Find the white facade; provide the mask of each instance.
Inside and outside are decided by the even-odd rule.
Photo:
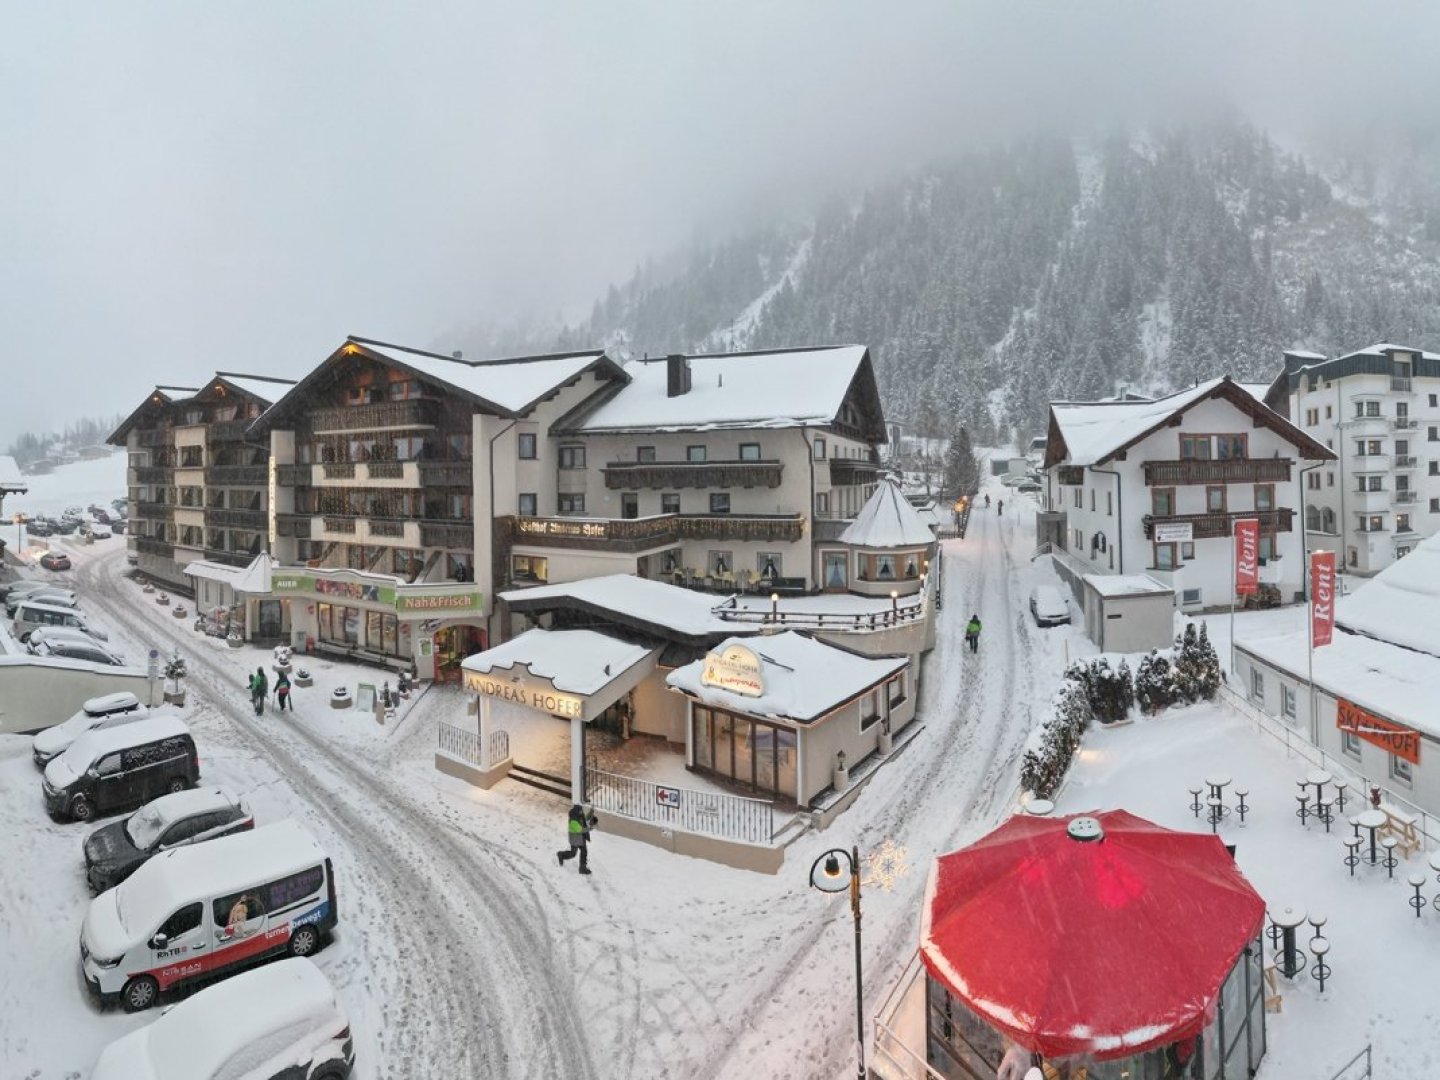
[[[1337,453],[1337,459],[1307,479],[1306,527],[1311,549],[1334,549],[1348,572],[1366,576],[1380,571],[1440,529],[1440,356],[1396,346],[1380,345],[1329,361],[1287,354],[1289,419]]]
[[[1090,574],[1146,574],[1174,588],[1178,605],[1191,610],[1229,606],[1233,596],[1233,521],[1251,516],[1261,519],[1259,582],[1272,602],[1291,603],[1303,591],[1300,470],[1322,460],[1326,452],[1227,378],[1157,401],[1053,406],[1046,473],[1049,536]]]

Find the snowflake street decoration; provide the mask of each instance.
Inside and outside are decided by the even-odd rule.
[[[886,839],[873,851],[867,857],[869,876],[865,884],[877,886],[887,892],[892,890],[898,880],[908,874],[910,867],[908,860],[908,850],[902,845],[895,844],[892,840]]]

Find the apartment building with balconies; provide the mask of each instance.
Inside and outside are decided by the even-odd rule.
[[[1415,548],[1421,540],[1440,531],[1440,355],[1401,345],[1379,344],[1335,358],[1307,352],[1286,352],[1282,371],[1267,391],[1266,402],[1336,453],[1336,460],[1306,477],[1305,529],[1309,548],[1335,550],[1347,573],[1372,576]]]
[[[1067,565],[1084,574],[1144,574],[1174,588],[1178,605],[1191,610],[1229,606],[1233,596],[1233,529],[1237,518],[1259,519],[1260,600],[1291,603],[1303,590],[1302,475],[1310,467],[1334,464],[1335,454],[1229,378],[1219,378],[1157,400],[1052,404],[1046,446],[1046,509],[1039,522],[1041,533],[1068,555]]]
[[[146,574],[179,589],[191,587],[185,568],[202,560],[242,568],[266,547],[268,496],[268,446],[246,441],[247,427],[293,384],[293,380],[220,371],[201,388],[157,387],[107,440],[127,448],[129,512],[127,545],[137,567]]]

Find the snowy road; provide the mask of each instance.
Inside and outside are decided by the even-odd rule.
[[[358,922],[373,929],[361,946],[360,978],[372,972],[382,981],[368,995],[380,1001],[376,1032],[384,1067],[376,1075],[413,1076],[545,1075],[584,1078],[599,1075],[570,1000],[574,985],[556,953],[544,913],[555,905],[537,894],[537,882],[501,844],[475,834],[463,840],[405,788],[387,780],[385,766],[338,747],[297,725],[252,716],[232,667],[196,645],[188,625],[158,617],[151,626],[190,657],[190,684],[218,715],[204,734],[212,740],[227,723],[234,729],[227,741],[238,741],[271,766],[304,803],[302,816],[334,854],[341,878],[341,934],[352,921],[345,908],[359,909]],[[134,620],[136,604],[116,578],[118,550],[79,566],[77,575],[88,605],[120,625]]]

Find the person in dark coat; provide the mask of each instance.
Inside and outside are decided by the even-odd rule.
[[[583,876],[592,873],[588,867],[588,842],[591,830],[598,822],[598,818],[579,804],[571,806],[567,822],[568,848],[557,852],[558,864],[563,867],[568,860],[579,854],[579,871]]]
[[[275,690],[279,711],[284,712],[289,705],[289,698],[291,690],[291,685],[286,672],[282,671],[278,673]]]

